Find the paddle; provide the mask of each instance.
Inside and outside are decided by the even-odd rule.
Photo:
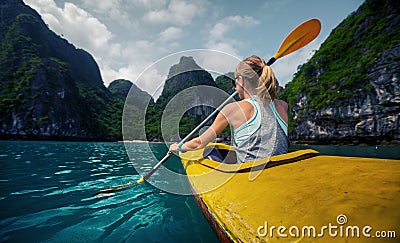
[[[267,65],[272,65],[277,59],[285,56],[303,47],[309,43],[317,37],[319,33],[321,28],[321,22],[317,19],[311,19],[304,22],[291,31],[281,44],[278,50],[273,57],[268,60]]]
[[[303,47],[316,38],[320,31],[321,25],[319,20],[315,19],[311,19],[301,24],[294,29],[289,34],[284,40],[278,50],[275,54],[267,63],[267,65],[272,65],[276,60],[289,54]],[[101,190],[95,193],[94,196],[105,194],[113,193],[120,190],[124,189],[136,184],[139,184],[149,179],[154,172],[170,157],[171,153],[172,152],[168,152],[163,159],[158,162],[150,171],[136,182],[131,182],[121,185]],[[227,99],[210,115],[180,142],[181,143],[185,142],[202,127],[215,115],[238,93],[236,91]]]

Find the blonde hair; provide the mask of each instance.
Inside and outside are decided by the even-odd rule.
[[[236,69],[236,73],[244,78],[248,83],[250,87],[257,90],[257,94],[261,100],[264,102],[269,99],[274,100],[279,90],[279,83],[275,76],[273,71],[270,66],[267,66],[265,60],[255,55],[254,55],[247,58],[238,64]]]

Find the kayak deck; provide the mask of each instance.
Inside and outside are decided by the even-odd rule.
[[[277,239],[291,241],[300,239],[308,241],[336,241],[338,237],[334,238],[322,230],[324,226],[331,224],[339,227],[338,216],[343,215],[348,219],[347,223],[342,226],[357,226],[361,229],[367,225],[372,227],[371,235],[376,230],[393,230],[400,234],[400,166],[400,161],[396,160],[327,156],[315,156],[318,152],[311,150],[302,150],[257,161],[240,164],[224,164],[203,158],[204,149],[185,153],[180,155],[191,185],[199,203],[203,204],[202,209],[206,208],[217,226],[222,230],[229,240],[237,242],[262,241],[269,242]],[[293,231],[295,237],[289,233],[288,229],[294,225],[301,230],[303,226],[314,226],[317,234],[325,234],[320,237],[307,236],[298,235]],[[286,227],[286,238],[278,234],[276,229],[280,226]],[[229,149],[228,145],[214,144],[218,149]],[[275,226],[275,232],[270,230],[270,226]]]

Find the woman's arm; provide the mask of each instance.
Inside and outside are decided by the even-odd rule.
[[[225,128],[228,124],[228,121],[225,115],[229,105],[226,105],[217,116],[215,120],[211,126],[202,134],[200,136],[188,141],[185,143],[181,145],[181,151],[188,151],[195,150],[203,148],[210,142],[218,136]],[[176,143],[171,145],[169,150],[172,152],[177,153],[179,150],[179,144]]]

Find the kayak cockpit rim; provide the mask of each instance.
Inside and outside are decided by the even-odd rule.
[[[301,150],[258,160],[236,164],[236,155],[233,146],[220,143],[210,143],[205,148],[180,154],[181,159],[187,163],[184,163],[185,169],[192,164],[200,164],[209,168],[226,173],[244,173],[252,171],[256,171],[280,165],[296,162],[316,156],[320,153],[311,149]]]

